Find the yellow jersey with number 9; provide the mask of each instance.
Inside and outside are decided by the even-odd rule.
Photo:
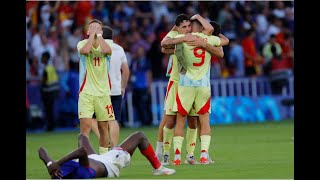
[[[182,55],[185,62],[186,66],[187,67],[185,76],[186,76],[191,80],[196,80],[194,81],[200,80],[207,76],[205,76],[208,72],[210,68],[211,60],[211,54],[203,48],[198,47],[190,46],[185,43],[182,43],[183,47]],[[220,38],[216,36],[209,36],[202,33],[192,33],[192,34],[204,39],[205,41],[211,45],[216,46],[220,46]],[[175,37],[178,38],[183,36],[185,35],[180,34]]]

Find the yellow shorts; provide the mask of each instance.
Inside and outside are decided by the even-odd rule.
[[[210,87],[202,87],[182,86],[178,86],[178,93],[176,97],[176,103],[172,111],[176,111],[183,115],[188,115],[192,116],[189,113],[193,108],[197,115],[198,114],[204,114],[208,112],[211,113],[211,91]]]
[[[164,110],[166,111],[166,115],[176,115],[177,111],[177,110],[173,108],[175,107],[177,103],[176,102],[176,96],[178,92],[178,82],[176,82],[171,80],[168,82],[166,94],[164,102]],[[198,115],[195,110],[195,108],[191,108],[190,112],[187,114],[190,116],[198,116]]]
[[[104,121],[115,120],[115,117],[111,101],[110,95],[100,96],[95,96],[87,94],[81,93],[79,94],[78,107],[78,113],[79,119],[82,118],[92,118],[93,114],[94,112],[98,121]]]

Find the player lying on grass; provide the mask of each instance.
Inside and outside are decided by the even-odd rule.
[[[87,136],[81,133],[78,138],[78,148],[55,162],[43,147],[40,147],[38,151],[40,159],[43,161],[47,168],[51,178],[76,179],[86,179],[104,177],[119,177],[121,169],[129,166],[131,158],[136,148],[138,147],[142,155],[146,157],[154,169],[153,168],[152,175],[170,175],[175,174],[176,170],[163,167],[157,158],[155,153],[146,136],[141,132],[137,132],[132,134],[122,142],[119,146],[114,148],[106,153],[100,155],[95,153]]]

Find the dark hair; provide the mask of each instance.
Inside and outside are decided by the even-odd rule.
[[[106,39],[112,39],[113,35],[113,29],[112,31],[111,27],[107,26],[102,26],[103,34],[103,38]]]
[[[175,24],[177,26],[179,26],[182,22],[186,21],[190,21],[190,18],[185,14],[180,14],[176,17]]]
[[[42,58],[50,59],[50,53],[47,51],[46,51],[42,53]]]
[[[213,26],[214,30],[212,34],[212,35],[217,36],[221,33],[221,26],[215,21],[210,21],[210,24]]]
[[[93,19],[89,22],[89,26],[90,24],[95,22],[100,24],[101,26],[102,24],[103,23],[99,20],[97,19]]]

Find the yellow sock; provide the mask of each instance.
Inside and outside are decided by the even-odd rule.
[[[209,135],[202,135],[200,136],[201,142],[201,151],[206,150],[204,151],[208,152],[210,146],[211,136]]]
[[[187,154],[191,154],[193,155],[195,149],[197,136],[197,129],[190,129],[188,126],[186,134],[186,148]]]
[[[177,155],[179,153],[180,154],[181,154],[182,142],[183,144],[184,137],[178,136],[174,136],[173,139],[174,147],[174,151]],[[178,149],[178,152],[177,151]]]
[[[163,147],[164,153],[165,153],[169,154],[170,152],[172,141],[174,130],[174,128],[170,129],[165,126],[164,125],[163,132]]]
[[[107,153],[109,149],[104,147],[99,147],[99,154],[102,154]]]

